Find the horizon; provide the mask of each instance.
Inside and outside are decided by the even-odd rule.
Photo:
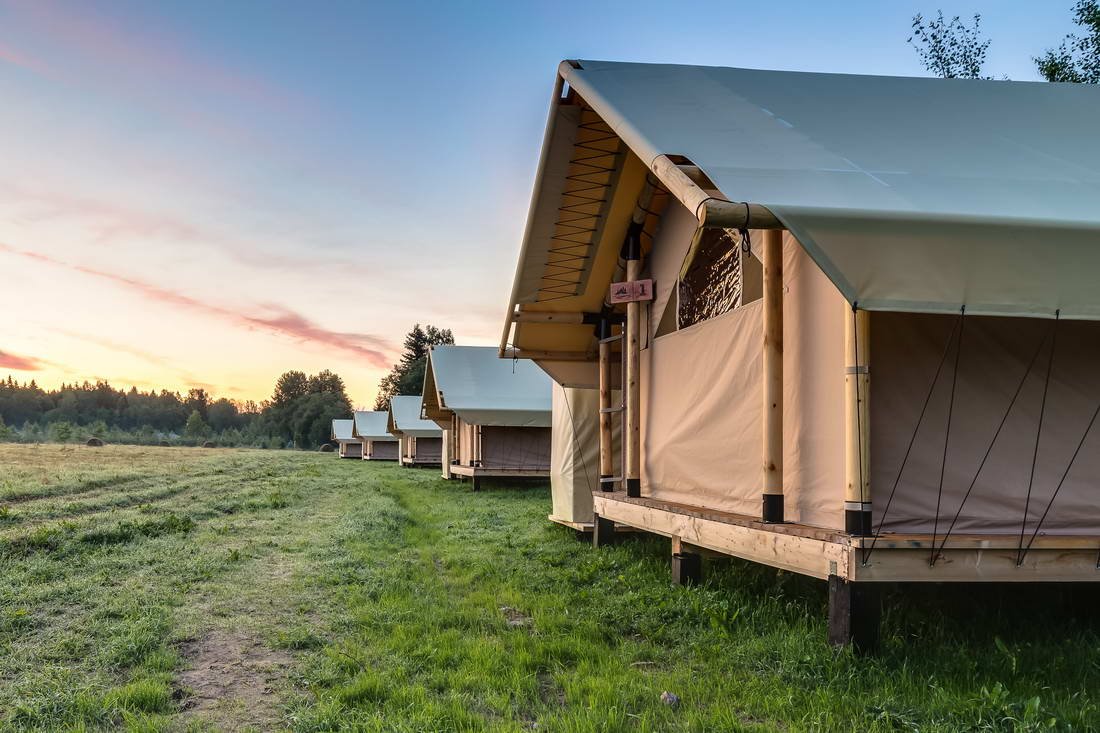
[[[324,6],[202,2],[150,5],[133,0],[79,3],[0,1],[0,89],[10,108],[3,139],[9,160],[0,176],[0,309],[7,315],[0,347],[0,375],[55,390],[63,383],[107,381],[116,388],[181,392],[197,387],[232,400],[261,402],[284,371],[331,369],[343,378],[353,405],[372,405],[378,382],[398,357],[403,336],[416,322],[451,329],[460,344],[496,345],[526,219],[554,72],[563,57],[928,77],[907,39],[913,14],[933,15],[938,7],[862,1],[835,8],[797,1],[763,7],[706,1],[672,8],[652,2],[587,6],[582,24],[545,6],[487,2],[462,7],[333,3]],[[1019,2],[965,3],[944,8],[946,16],[982,14],[982,34],[992,40],[986,72],[1024,82],[1039,79],[1031,60],[1072,31],[1071,0],[1036,6]]]

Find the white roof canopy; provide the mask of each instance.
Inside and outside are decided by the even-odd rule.
[[[680,156],[701,169],[727,200],[764,205],[793,233],[848,300],[866,309],[967,312],[976,314],[1051,316],[1060,308],[1062,318],[1100,318],[1100,139],[1100,87],[1090,85],[865,76],[582,61],[560,65],[561,76],[649,168],[658,156]],[[544,206],[559,206],[556,190],[544,181],[547,201],[534,201],[532,217]],[[556,132],[552,115],[544,175],[552,171]],[[524,248],[548,245],[528,240]]]
[[[389,441],[396,441],[397,439],[387,431],[388,411],[355,411],[354,416],[354,424],[353,435],[357,438],[382,442]]]
[[[440,406],[455,413],[466,423],[490,426],[547,427],[551,426],[551,380],[535,363],[525,360],[508,360],[499,358],[496,347],[481,347],[441,345],[432,348],[429,354],[430,379],[426,378],[426,386],[436,389]]]
[[[354,440],[352,432],[354,423],[353,419],[332,419],[332,439],[342,442],[346,442]]]
[[[442,437],[442,429],[433,421],[421,418],[421,411],[422,397],[418,396],[393,396],[390,401],[389,424],[391,431],[396,434],[403,434],[413,437]]]

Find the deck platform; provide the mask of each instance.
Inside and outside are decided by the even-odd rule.
[[[674,541],[822,579],[833,577],[854,582],[1100,582],[1100,537],[1042,535],[1036,538],[1021,565],[1017,565],[1019,536],[1001,535],[952,535],[932,562],[932,535],[882,534],[872,548],[873,537],[852,537],[842,532],[793,523],[768,524],[755,517],[646,498],[630,498],[623,491],[593,494],[596,515],[642,530],[668,537]],[[942,546],[942,538],[936,539],[936,547]]]

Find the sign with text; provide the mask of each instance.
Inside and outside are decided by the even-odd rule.
[[[610,286],[610,304],[645,301],[653,301],[653,279],[648,279],[615,283]]]

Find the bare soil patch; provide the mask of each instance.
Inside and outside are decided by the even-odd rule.
[[[292,661],[288,654],[269,648],[247,634],[215,629],[202,638],[186,643],[181,651],[188,662],[188,668],[179,674],[179,685],[183,698],[184,715],[214,725],[218,730],[271,729],[279,720],[278,687]]]

